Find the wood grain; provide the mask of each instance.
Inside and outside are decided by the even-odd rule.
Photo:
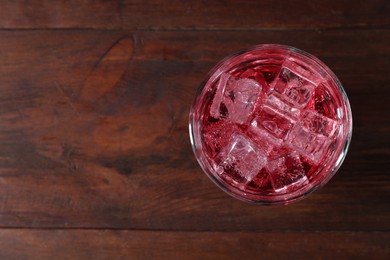
[[[373,0],[369,1],[359,0],[352,1],[348,0],[329,0],[325,1],[319,0],[310,1],[298,0],[275,1],[271,0],[255,1],[250,0],[240,1],[229,0],[221,1],[199,1],[193,0],[187,1],[175,0],[168,3],[163,1],[151,0],[147,1],[133,0],[119,0],[115,1],[93,0],[82,1],[72,0],[68,1],[34,0],[28,2],[21,0],[5,0],[1,2],[0,17],[0,28],[9,29],[16,28],[20,29],[57,28],[129,29],[166,30],[184,30],[227,29],[231,30],[269,28],[368,28],[390,26],[390,20],[389,16],[390,8],[389,0]]]
[[[0,8],[0,259],[304,259],[390,259],[390,177],[389,173],[390,163],[390,87],[390,2],[385,0],[347,0],[225,1],[91,0],[39,0],[1,0]],[[193,155],[188,135],[188,112],[198,86],[208,71],[222,58],[242,49],[261,43],[279,43],[297,47],[315,55],[327,64],[341,80],[351,102],[354,124],[352,143],[345,162],[333,179],[322,189],[303,201],[291,205],[267,207],[251,205],[233,199],[217,188],[201,170]]]
[[[389,102],[388,80],[390,48],[390,36],[387,29],[365,30],[348,30],[242,31],[192,31],[172,32],[71,30],[0,31],[0,203],[0,223],[1,227],[90,228],[113,228],[202,231],[360,231],[388,231],[390,183],[388,168],[390,116],[386,107]],[[189,141],[187,125],[189,108],[198,85],[211,67],[228,54],[254,44],[274,42],[288,44],[301,48],[317,56],[330,66],[342,81],[350,98],[354,119],[354,134],[350,152],[341,170],[326,187],[309,198],[294,205],[275,207],[257,207],[234,200],[215,187],[201,171],[194,158]],[[323,240],[313,241],[319,248]]]
[[[388,259],[390,252],[388,245],[389,233],[381,232],[370,233],[362,232],[325,232],[321,233],[303,232],[299,233],[269,232],[254,233],[248,232],[165,232],[141,231],[79,230],[12,230],[2,229],[0,233],[0,257],[6,259],[50,259],[54,258],[69,259],[109,259],[113,257],[117,259],[240,259],[256,258],[267,259],[295,258],[306,259]]]

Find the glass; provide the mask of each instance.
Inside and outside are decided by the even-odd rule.
[[[224,59],[211,70],[199,88],[190,111],[189,127],[192,146],[196,157],[204,172],[223,190],[232,196],[245,201],[260,204],[285,204],[302,199],[327,183],[340,167],[346,155],[352,134],[352,117],[348,98],[339,80],[327,66],[315,57],[291,46],[273,45],[259,45],[232,55]]]

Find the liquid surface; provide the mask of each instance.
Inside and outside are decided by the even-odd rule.
[[[340,123],[337,119],[337,107],[334,95],[334,89],[315,72],[315,68],[303,66],[297,63],[287,60],[275,61],[271,62],[254,60],[240,64],[220,75],[211,86],[209,94],[205,101],[205,110],[201,130],[201,137],[204,144],[206,156],[216,175],[227,184],[235,187],[245,192],[256,194],[282,194],[292,192],[311,182],[318,181],[322,166],[326,164],[332,154]]]

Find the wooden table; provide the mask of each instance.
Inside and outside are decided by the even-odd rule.
[[[390,258],[390,140],[389,136],[390,126],[390,2],[386,0],[346,1],[228,1],[98,1],[0,0],[0,258],[5,259],[235,259]],[[319,57],[338,75],[350,98],[354,122],[353,140],[345,163],[328,185],[307,199],[293,205],[268,207],[250,205],[231,198],[215,186],[200,169],[193,155],[188,135],[188,112],[197,88],[207,72],[220,60],[233,52],[259,43],[277,43],[295,46]]]

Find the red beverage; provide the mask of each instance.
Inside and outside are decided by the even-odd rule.
[[[352,118],[348,99],[337,77],[320,61],[311,55],[291,47],[276,45],[261,45],[226,58],[211,71],[199,90],[191,109],[190,118],[190,135],[194,151],[198,161],[205,172],[215,183],[229,194],[242,200],[262,204],[288,203],[303,198],[326,183],[337,171],[346,155],[352,132]]]

